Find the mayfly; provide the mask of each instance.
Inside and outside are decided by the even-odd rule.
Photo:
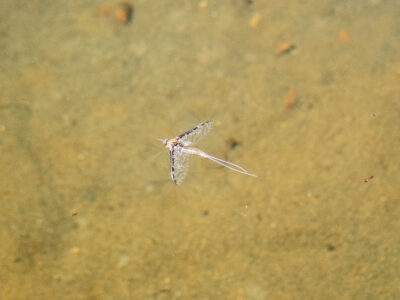
[[[189,160],[188,162],[189,155],[197,155],[210,160],[234,171],[251,176],[256,177],[256,175],[250,173],[246,170],[238,165],[235,164],[210,155],[199,149],[190,146],[194,145],[209,133],[213,125],[213,121],[211,120],[199,124],[190,130],[174,138],[168,139],[160,139],[169,151],[170,153],[170,164],[171,170],[170,170],[172,181],[177,185],[181,185],[187,173],[189,165]]]

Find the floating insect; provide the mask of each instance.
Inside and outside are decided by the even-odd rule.
[[[235,164],[210,155],[199,149],[190,146],[194,145],[209,133],[213,125],[213,121],[211,120],[199,124],[190,130],[174,138],[168,139],[160,139],[169,151],[170,153],[170,158],[171,170],[170,170],[172,181],[177,185],[181,185],[187,173],[189,165],[189,155],[197,155],[201,157],[206,158],[214,162],[232,170],[249,176],[258,177],[255,175],[250,173],[243,168]]]

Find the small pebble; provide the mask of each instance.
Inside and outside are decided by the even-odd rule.
[[[350,34],[347,30],[343,29],[339,31],[339,40],[342,42],[347,42],[351,39]]]
[[[207,7],[208,6],[208,2],[203,0],[204,1],[200,1],[199,4],[199,8],[202,8],[203,9]]]
[[[257,27],[260,22],[262,18],[260,14],[259,13],[255,13],[257,14],[254,14],[249,23],[250,27],[254,27],[253,28]]]
[[[75,254],[79,253],[80,251],[81,250],[77,247],[72,247],[74,248],[70,249],[70,253]]]

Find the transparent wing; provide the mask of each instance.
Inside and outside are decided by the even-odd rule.
[[[185,153],[178,151],[175,149],[171,151],[170,150],[171,170],[171,177],[173,181],[176,185],[181,185],[187,173],[189,166],[189,155]]]
[[[209,133],[213,126],[213,120],[210,120],[199,124],[190,130],[184,133],[177,137],[177,138],[182,144],[186,146],[193,145],[197,143]]]

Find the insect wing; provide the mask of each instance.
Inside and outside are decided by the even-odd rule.
[[[170,152],[171,168],[171,177],[173,181],[176,185],[181,185],[186,175],[189,168],[189,155],[180,151],[176,149],[175,149]]]
[[[213,120],[210,120],[199,124],[190,130],[184,133],[177,137],[177,138],[182,144],[186,146],[193,145],[197,143],[202,139],[209,133],[213,126]]]

